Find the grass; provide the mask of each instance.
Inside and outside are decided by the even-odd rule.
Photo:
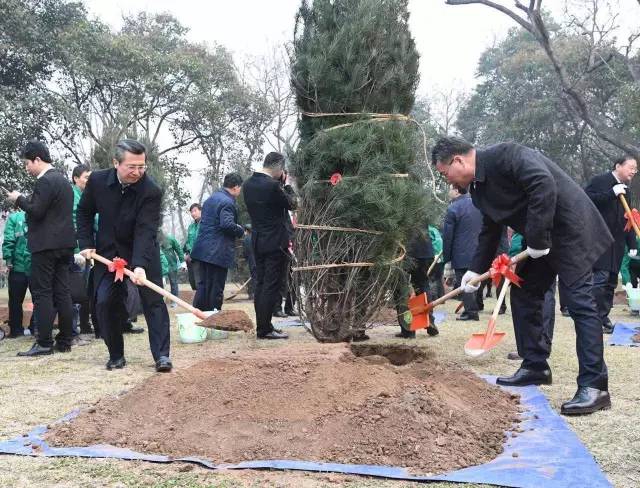
[[[94,341],[88,346],[74,348],[72,353],[33,359],[15,358],[16,352],[30,347],[30,338],[0,341],[0,438],[4,439],[25,433],[40,424],[45,424],[61,417],[75,408],[91,405],[101,398],[128,390],[155,373],[146,334],[126,336],[127,367],[121,371],[108,372],[103,368],[107,358],[106,349],[102,341]],[[244,470],[215,472],[187,464],[156,464],[133,461],[69,458],[36,458],[16,456],[0,456],[0,487],[155,487],[159,488],[186,487],[234,488],[239,487],[307,487],[392,488],[425,486],[420,484],[335,474]],[[606,347],[605,352],[608,365],[613,406],[611,410],[583,417],[567,418],[568,423],[588,448],[613,484],[621,488],[640,487],[640,348]],[[441,327],[441,334],[436,339],[419,332],[418,344],[433,351],[440,360],[449,360],[482,374],[508,374],[514,371],[518,364],[506,359],[506,354],[515,348],[509,313],[499,319],[498,329],[508,332],[504,341],[488,356],[475,359],[465,356],[462,346],[471,333],[485,327],[489,312],[484,312],[481,323],[455,322],[452,311],[458,302],[451,302],[440,308],[448,312],[448,319]],[[541,388],[555,409],[572,396],[576,389],[577,361],[575,354],[575,335],[572,321],[558,313],[551,361],[555,385]],[[263,347],[278,348],[278,343],[261,344],[242,335],[236,335],[225,341],[209,341],[203,344],[180,345],[174,325],[172,331],[172,358],[176,368],[182,368],[227,349],[243,350]],[[380,327],[370,332],[373,340],[390,341],[397,327]],[[625,306],[617,305],[612,312],[612,321],[631,321]],[[313,338],[297,327],[291,331],[290,341],[313,342]],[[251,303],[240,301],[233,308],[242,308],[253,316]],[[427,485],[435,488],[455,486],[450,484],[437,483]],[[0,291],[0,302],[6,303],[6,288]],[[492,306],[494,300],[486,300],[487,309]]]

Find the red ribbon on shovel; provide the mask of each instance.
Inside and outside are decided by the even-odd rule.
[[[112,261],[112,263],[108,265],[109,272],[115,272],[115,276],[114,281],[123,281],[124,275],[124,270],[127,264],[127,261],[119,257],[115,257]]]
[[[635,221],[636,225],[640,226],[640,213],[637,209],[633,208],[631,211],[631,215],[634,222]],[[625,218],[627,221],[623,231],[627,232],[633,229],[633,224],[631,220],[629,218],[629,214],[625,212]]]
[[[519,287],[523,280],[515,274],[511,267],[513,263],[511,261],[508,255],[503,253],[495,258],[490,269],[491,278],[495,286],[498,287],[503,277],[508,279],[515,285]]]

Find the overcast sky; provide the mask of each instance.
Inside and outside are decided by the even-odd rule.
[[[295,14],[300,4],[300,0],[84,0],[89,12],[115,28],[120,28],[122,16],[140,12],[170,12],[185,26],[190,29],[189,37],[192,41],[222,44],[240,59],[245,55],[258,56],[268,53],[270,47],[292,40]],[[481,5],[447,6],[444,0],[409,0],[410,24],[420,56],[421,84],[419,94],[429,94],[435,89],[445,90],[453,86],[464,89],[471,89],[475,83],[474,76],[479,56],[485,49],[504,37],[508,29],[515,26],[515,22],[502,13]],[[618,4],[619,24],[635,26],[640,25],[640,10],[636,0],[611,0]],[[566,0],[545,0],[544,5],[551,10],[556,20],[562,20]],[[583,5],[585,0],[569,0],[575,14],[579,12],[574,5]],[[513,6],[513,0],[495,0],[507,6]]]

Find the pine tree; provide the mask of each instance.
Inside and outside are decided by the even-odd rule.
[[[291,80],[302,116],[299,125],[301,141],[294,158],[293,171],[301,191],[300,227],[296,240],[298,267],[321,266],[296,272],[302,295],[302,303],[316,338],[325,341],[344,341],[360,334],[371,317],[406,279],[402,269],[403,246],[415,232],[426,231],[426,218],[432,206],[417,161],[422,145],[422,134],[407,116],[413,107],[418,80],[418,54],[409,30],[407,0],[315,0],[312,5],[303,0],[296,18]],[[329,231],[326,226],[358,229],[365,232]],[[376,266],[347,266],[343,264],[369,262]],[[330,182],[335,173],[342,177],[336,185]],[[383,118],[370,114],[395,114]],[[309,229],[305,225],[321,227]]]

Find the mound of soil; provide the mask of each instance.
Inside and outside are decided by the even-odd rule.
[[[239,310],[224,309],[215,314],[211,315],[202,321],[199,325],[220,330],[229,331],[242,331],[247,332],[253,330],[253,324],[246,312]]]
[[[260,350],[203,361],[189,368],[169,374],[154,376],[121,397],[102,400],[69,423],[55,425],[47,435],[47,441],[56,446],[109,444],[141,451],[176,456],[201,456],[219,464],[261,459],[293,459],[332,462],[405,466],[417,473],[436,473],[487,462],[501,453],[504,434],[518,420],[518,396],[507,394],[467,371],[438,363],[413,346],[372,346],[348,345],[293,345],[275,349]]]

